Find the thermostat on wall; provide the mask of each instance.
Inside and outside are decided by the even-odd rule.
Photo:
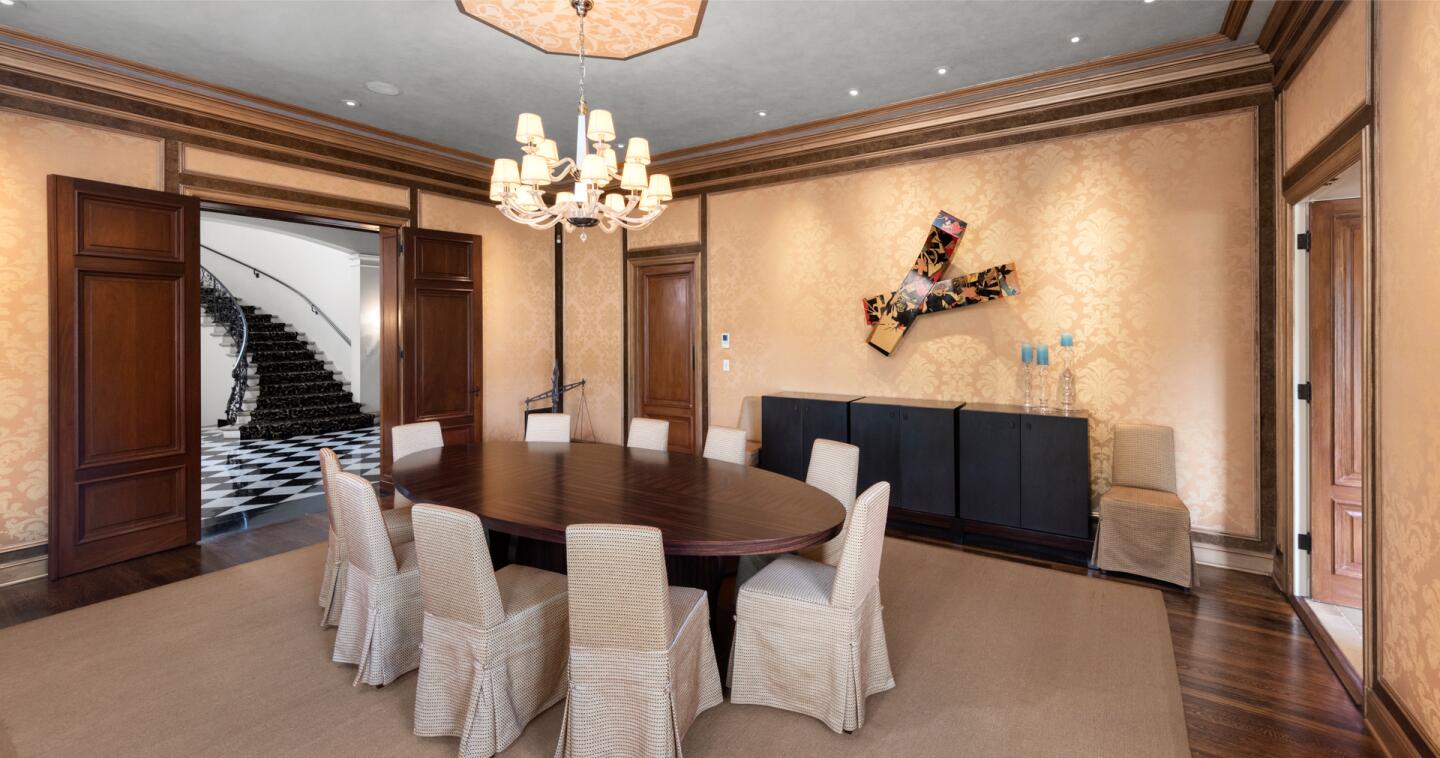
[[[720,338],[721,346],[724,350],[730,348],[730,334],[728,332],[720,334]]]

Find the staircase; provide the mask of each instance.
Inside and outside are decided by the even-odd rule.
[[[233,426],[225,431],[226,436],[244,439],[284,439],[296,436],[369,428],[375,424],[375,416],[361,411],[347,384],[337,378],[334,366],[318,356],[314,344],[286,323],[255,307],[241,303],[246,325],[246,350],[249,368],[245,381],[243,400]],[[235,354],[237,335],[224,317],[228,293],[202,287],[203,322],[218,336],[224,337],[226,346]]]

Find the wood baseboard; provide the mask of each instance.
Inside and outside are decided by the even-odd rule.
[[[1197,542],[1192,542],[1196,562],[1203,565],[1263,575],[1273,574],[1274,558],[1266,553]]]
[[[1388,754],[1393,758],[1435,758],[1440,751],[1420,730],[1407,710],[1396,700],[1383,681],[1379,680],[1367,694],[1365,712],[1367,725]]]
[[[1364,694],[1363,676],[1353,666],[1310,606],[1304,599],[1287,594],[1286,598],[1301,620],[1332,670],[1356,705],[1363,708],[1365,699]]]
[[[48,576],[48,557],[45,543],[34,546],[27,546],[22,549],[0,551],[0,588]]]

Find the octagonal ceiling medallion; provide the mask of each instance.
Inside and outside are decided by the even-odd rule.
[[[592,57],[626,59],[696,37],[707,0],[596,0],[586,16],[586,55]],[[469,16],[548,53],[568,55],[576,55],[579,21],[570,0],[456,0],[462,12]]]

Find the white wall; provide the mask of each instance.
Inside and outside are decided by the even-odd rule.
[[[205,212],[201,220],[201,243],[244,263],[235,263],[202,248],[201,262],[246,304],[255,306],[287,323],[313,341],[324,359],[331,360],[344,380],[349,381],[356,400],[369,410],[378,409],[379,385],[378,341],[379,337],[378,234]],[[205,362],[201,377],[207,387],[213,384],[229,385],[229,363]],[[312,310],[304,299],[267,276],[255,277],[246,264],[253,266],[293,286],[317,305],[334,323],[339,332]]]
[[[227,404],[233,384],[231,376],[235,358],[229,354],[229,349],[223,345],[224,336],[212,336],[213,327],[202,325],[200,337],[201,387],[201,428],[215,427],[220,419],[224,418]]]

